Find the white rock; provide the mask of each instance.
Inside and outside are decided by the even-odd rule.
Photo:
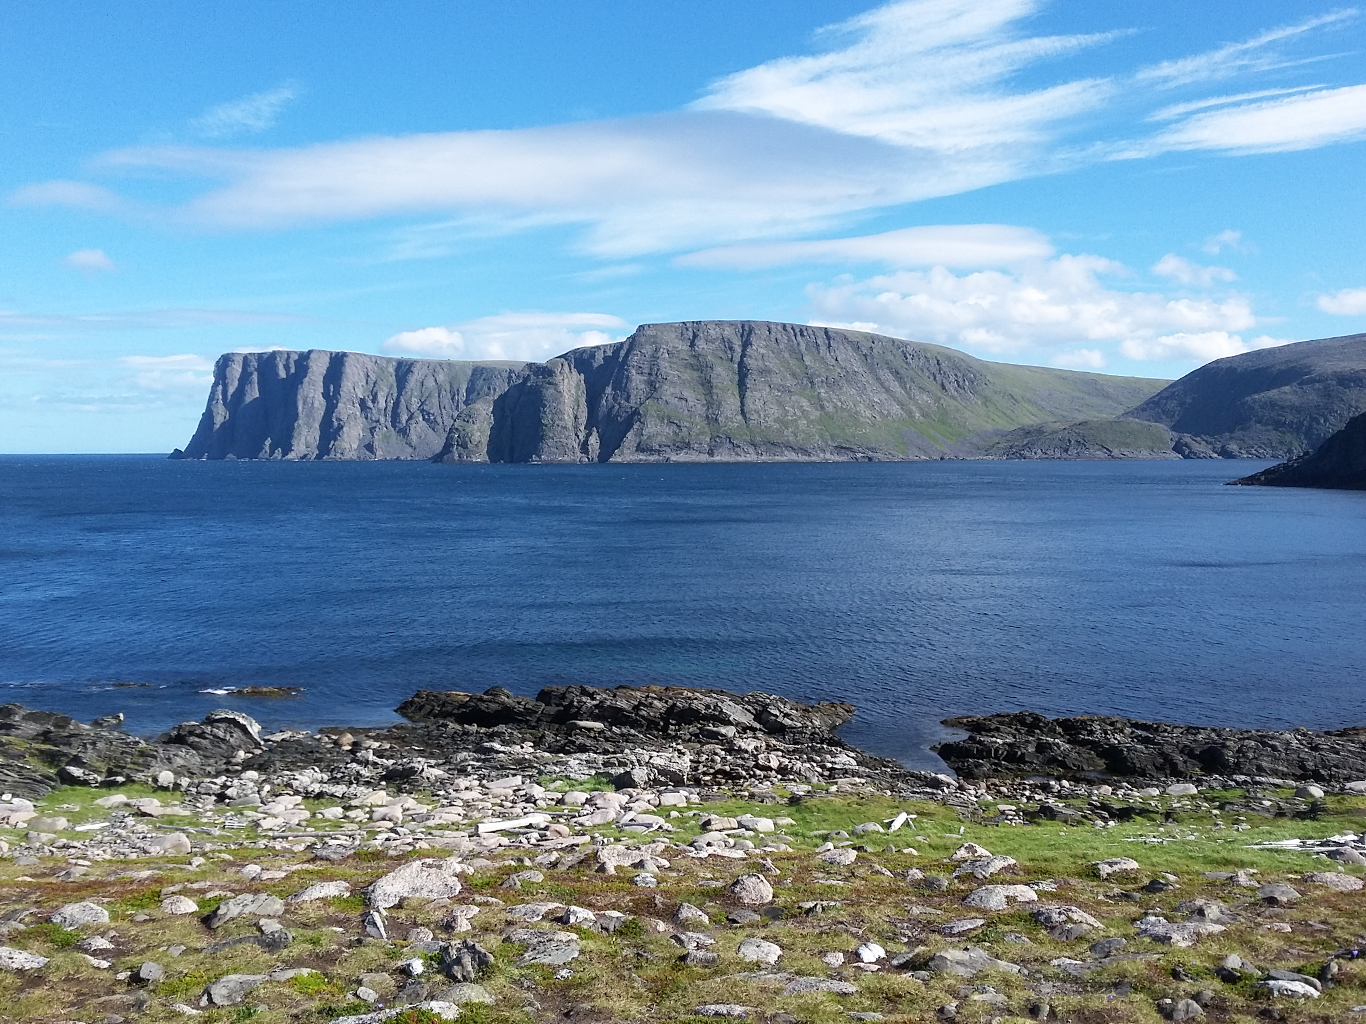
[[[1305,882],[1324,886],[1340,892],[1358,891],[1363,889],[1363,881],[1358,877],[1344,873],[1334,872],[1311,872],[1301,876]]]
[[[1302,998],[1318,998],[1320,993],[1307,983],[1299,981],[1287,980],[1268,980],[1260,983],[1273,997],[1284,996],[1290,996]]]
[[[1166,787],[1166,793],[1171,796],[1176,797],[1194,796],[1198,794],[1198,787],[1190,783],[1175,783]]]
[[[958,847],[950,857],[951,862],[988,858],[992,856],[990,851],[975,843],[965,842]]]
[[[299,903],[325,899],[344,897],[351,895],[351,886],[345,880],[328,881],[316,882],[293,894],[286,899],[286,903]]]
[[[159,907],[163,913],[175,916],[196,913],[199,908],[195,901],[182,895],[174,894],[162,900]]]
[[[84,926],[109,923],[110,918],[108,912],[101,906],[88,902],[79,902],[64,906],[50,916],[47,921],[67,930],[74,930]]]
[[[48,958],[6,946],[0,946],[0,970],[17,971],[26,971],[39,969],[48,963]]]
[[[855,954],[860,963],[872,964],[886,957],[886,949],[874,942],[865,942],[856,949]]]
[[[414,860],[380,878],[369,887],[366,893],[369,905],[381,909],[391,908],[407,897],[430,899],[454,897],[461,892],[461,884],[457,876],[459,860],[453,857],[442,860],[430,859]]]
[[[741,959],[751,962],[772,965],[776,964],[783,954],[779,946],[771,942],[755,937],[751,937],[742,940],[737,949],[737,954]]]

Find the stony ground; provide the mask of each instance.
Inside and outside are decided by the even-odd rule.
[[[411,791],[328,784],[304,772],[264,780],[249,770],[214,780],[162,779],[171,787],[61,788],[35,804],[7,796],[0,804],[0,1021],[283,1021],[652,1022],[728,1016],[783,1024],[858,1021],[1366,1020],[1366,892],[1362,888],[1366,793],[1258,786],[1222,791],[1020,783],[945,783],[943,793],[892,793],[855,778],[814,785],[792,782],[731,790],[614,788],[605,778],[443,778],[435,790],[414,778]]]

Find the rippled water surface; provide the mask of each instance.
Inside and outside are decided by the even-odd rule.
[[[652,683],[768,690],[803,700],[849,699],[861,708],[847,739],[922,766],[945,715],[1029,708],[1050,714],[1088,712],[1237,725],[1335,727],[1366,722],[1366,494],[1221,486],[1262,462],[996,463],[528,467],[371,463],[193,463],[146,457],[2,457],[0,469],[0,697],[89,718],[119,709],[143,733],[228,705],[275,725],[372,724],[392,720],[392,707],[419,687],[480,690],[496,684],[531,695],[542,685]],[[200,692],[252,685],[304,687],[294,700],[251,699]]]

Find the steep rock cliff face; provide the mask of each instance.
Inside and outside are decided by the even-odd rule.
[[[493,401],[491,430],[484,455],[493,462],[613,462],[902,459],[978,453],[984,439],[1024,424],[1073,418],[1111,417],[1154,393],[1163,382],[984,362],[948,349],[860,332],[766,322],[705,321],[642,326],[624,343],[578,350],[534,367]],[[453,432],[440,458],[451,462],[478,459],[478,435]]]
[[[1291,458],[1315,449],[1356,415],[1366,411],[1366,333],[1344,337],[1301,342],[1220,359],[1200,367],[1125,414],[1129,418],[1161,424],[1176,434],[1175,451],[1187,457]]]
[[[1314,451],[1235,482],[1236,484],[1366,490],[1366,413],[1353,418],[1339,431],[1328,438]]]
[[[219,358],[205,411],[190,443],[174,456],[190,459],[428,459],[441,451],[462,411],[478,437],[480,402],[484,409],[524,373],[522,364],[396,359],[353,353],[312,350],[304,352],[231,353]]]

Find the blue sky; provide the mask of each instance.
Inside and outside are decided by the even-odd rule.
[[[326,348],[450,358],[537,358],[625,336],[640,321],[752,318],[846,325],[959,348],[982,358],[1173,378],[1213,358],[1281,342],[1366,331],[1366,187],[1366,10],[1293,2],[1086,4],[1021,0],[914,0],[881,6],[844,2],[541,3],[90,3],[8,1],[0,9],[0,452],[165,451],[186,441],[202,409],[215,356],[231,349]]]

